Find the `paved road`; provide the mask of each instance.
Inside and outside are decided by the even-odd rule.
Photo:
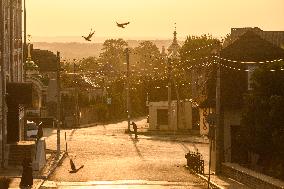
[[[120,181],[120,183],[103,185],[108,187],[113,186],[116,188],[124,184],[135,188],[136,186],[143,187],[151,185],[151,188],[206,188],[206,184],[195,176],[190,174],[184,167],[186,163],[184,156],[188,149],[195,149],[196,145],[189,143],[174,141],[157,136],[146,136],[140,135],[137,141],[132,135],[124,134],[127,122],[122,122],[117,124],[101,125],[91,127],[65,131],[67,132],[68,152],[77,166],[84,165],[84,168],[75,174],[69,173],[70,167],[68,157],[63,162],[50,177],[50,181],[45,183],[45,186],[57,185],[60,188],[75,186],[87,187],[88,186],[96,186],[98,181],[109,181],[116,182]],[[56,149],[56,136],[54,131],[50,130],[45,130],[45,135],[50,135],[47,139],[47,148],[52,149]],[[138,128],[145,125],[145,119],[137,122]],[[208,149],[207,144],[199,144],[201,148]],[[62,140],[62,148],[65,148],[63,140]],[[64,130],[61,135],[64,140]],[[90,184],[91,180],[95,183]]]
[[[185,189],[183,188],[198,189],[199,189],[204,186],[196,183],[184,182],[176,182],[158,181],[154,181],[132,180],[124,180],[122,181],[100,181],[78,182],[57,182],[47,181],[42,188],[54,188],[54,187],[62,189],[77,188],[103,188],[112,189],[116,188],[123,189],[127,188],[130,189],[146,189],[150,188],[153,189],[169,189],[167,188],[176,189]]]

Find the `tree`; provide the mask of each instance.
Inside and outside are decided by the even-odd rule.
[[[124,70],[124,67],[123,62],[125,62],[125,58],[124,49],[128,46],[127,42],[122,39],[107,39],[103,44],[103,49],[102,47],[103,52],[100,55],[100,60],[104,69],[105,73],[110,72],[112,71],[117,72]]]
[[[262,66],[255,71],[252,78],[252,85],[253,89],[250,94],[246,95],[245,100],[245,105],[242,120],[244,132],[247,142],[249,151],[260,155],[259,165],[263,167],[263,172],[278,178],[284,179],[284,145],[283,147],[284,139],[284,87],[284,76],[281,70],[284,64],[283,62],[281,63],[273,63]],[[277,162],[277,166],[272,162]]]
[[[134,53],[132,53],[136,59],[136,70],[141,72],[144,75],[149,74],[154,75],[160,73],[164,70],[165,66],[161,58],[162,58],[160,52],[158,48],[153,42],[149,41],[144,41],[138,44],[140,45],[136,47],[133,50]]]
[[[176,76],[177,76],[176,81],[182,81],[183,84],[190,83],[190,86],[181,94],[186,98],[193,98],[197,100],[196,98],[202,95],[211,93],[213,93],[209,90],[213,88],[208,85],[214,76],[215,72],[212,55],[213,55],[213,52],[220,48],[220,42],[218,39],[214,38],[210,35],[204,35],[200,36],[188,36],[180,50],[180,59],[181,61],[176,64],[175,67],[177,71]],[[193,91],[195,91],[195,94],[189,94]]]

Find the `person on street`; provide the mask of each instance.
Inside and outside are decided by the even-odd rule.
[[[134,121],[133,123],[132,121],[133,131],[134,129],[135,139],[137,139],[138,138],[137,133],[137,126]]]
[[[22,175],[20,183],[20,187],[31,187],[33,184],[33,172],[31,162],[31,160],[26,154],[25,158],[24,158],[22,163],[23,169]]]
[[[38,126],[37,140],[37,141],[40,140],[41,137],[43,137],[43,134],[42,121]]]

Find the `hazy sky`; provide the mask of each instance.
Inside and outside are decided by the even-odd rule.
[[[179,38],[183,38],[187,35],[199,35],[205,33],[209,33],[215,36],[223,36],[230,32],[230,27],[259,27],[264,30],[284,30],[284,0],[26,0],[27,8],[27,26],[28,34],[35,36],[80,36],[89,32],[90,28],[94,28],[96,32],[94,36],[104,37],[145,38],[151,38],[155,39],[164,38],[172,38],[172,34],[175,21],[177,24],[177,30]],[[115,21],[122,22],[131,21],[130,25],[123,29],[116,27]]]

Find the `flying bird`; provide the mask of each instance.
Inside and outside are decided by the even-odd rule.
[[[122,28],[126,28],[124,27],[130,23],[131,22],[121,23],[117,23],[116,21],[117,26]]]
[[[87,41],[91,41],[92,36],[94,35],[95,31],[92,31],[92,28],[88,36],[87,37],[83,36],[82,37]]]
[[[83,165],[81,165],[77,170],[76,167],[72,159],[70,157],[70,163],[71,171],[70,169],[69,173],[76,173],[81,169],[85,166]]]

